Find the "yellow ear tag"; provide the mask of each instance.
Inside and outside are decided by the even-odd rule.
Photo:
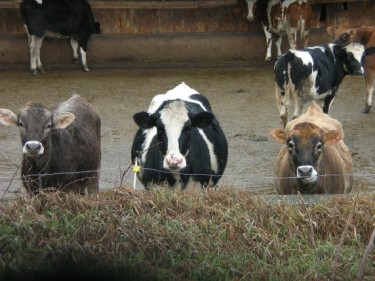
[[[139,172],[141,168],[138,164],[134,164],[136,165],[132,165],[132,171],[135,173]]]

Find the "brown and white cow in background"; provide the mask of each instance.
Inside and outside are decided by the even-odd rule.
[[[352,167],[352,160],[350,152],[344,141],[344,133],[341,124],[338,120],[332,118],[327,114],[323,113],[320,107],[316,104],[312,103],[306,112],[298,118],[293,120],[286,125],[285,130],[278,128],[272,130],[270,136],[278,142],[283,145],[277,158],[274,171],[276,176],[275,181],[276,189],[279,194],[295,194],[299,191],[301,194],[344,193],[348,193],[351,191],[353,182]]]
[[[285,33],[288,38],[290,48],[295,49],[299,47],[306,47],[307,45],[312,15],[312,9],[307,0],[246,0],[248,7],[248,12],[247,19],[251,21],[255,20],[261,22],[266,37],[267,51],[265,61],[271,61],[272,37],[273,33],[276,37],[277,57],[280,57],[282,53],[281,50],[282,37]],[[300,39],[298,40],[298,34],[300,35]]]
[[[375,26],[363,26],[356,28],[351,28],[346,26],[336,27],[327,27],[328,34],[332,35],[334,42],[340,44],[347,45],[354,42],[358,42],[364,45],[366,48],[375,47]],[[365,86],[367,98],[366,102],[365,107],[362,112],[368,114],[372,106],[373,95],[375,91],[375,55],[370,56],[366,56],[364,62],[364,70]]]
[[[101,120],[91,104],[87,103],[80,95],[74,95],[69,99],[63,102],[55,108],[50,108],[40,103],[30,102],[20,109],[19,115],[7,109],[0,109],[0,125],[15,125],[20,129],[23,157],[21,174],[24,187],[29,194],[36,194],[43,190],[59,190],[83,194],[99,192],[99,174],[101,155]]]

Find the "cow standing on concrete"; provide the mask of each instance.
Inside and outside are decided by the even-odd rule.
[[[352,43],[358,42],[362,44],[367,48],[375,47],[375,26],[364,26],[356,28],[352,28],[344,26],[339,27],[328,27],[327,30],[328,34],[332,35],[335,43],[345,45]],[[365,106],[362,112],[365,113],[369,113],[372,106],[373,95],[375,91],[375,56],[366,56],[364,62],[364,72],[366,95],[367,97]]]
[[[131,154],[132,162],[138,161],[142,169],[137,175],[147,190],[151,184],[161,184],[165,182],[171,187],[184,189],[188,186],[193,186],[197,183],[204,187],[216,185],[221,177],[226,166],[228,154],[228,144],[218,121],[215,117],[208,101],[205,97],[182,82],[173,89],[164,94],[157,95],[152,100],[147,112],[140,112],[134,115],[134,120],[139,127],[134,139]]]
[[[59,39],[70,39],[71,46],[73,50],[73,59],[78,61],[78,47],[80,52],[82,66],[84,71],[89,71],[86,57],[88,41],[93,33],[100,33],[100,23],[94,20],[90,4],[87,0],[23,0],[20,4],[20,9],[29,42],[30,50],[30,68],[33,75],[37,75],[38,71],[44,73],[40,57],[40,51],[44,37]]]
[[[305,103],[309,100],[323,101],[323,112],[328,113],[331,104],[341,83],[346,75],[363,75],[362,59],[365,54],[365,50],[363,45],[358,43],[354,43],[345,47],[335,44],[329,44],[306,48],[299,50],[290,50],[281,56],[275,64],[274,71],[275,75],[276,99],[280,114],[281,122],[284,128],[288,120],[288,110],[291,100],[294,99],[295,105],[293,118],[297,118]]]
[[[24,186],[29,194],[36,194],[42,190],[60,190],[83,194],[99,192],[99,173],[101,157],[101,120],[91,105],[78,95],[74,95],[52,110],[42,104],[30,102],[23,107],[18,115],[7,109],[0,109],[0,125],[17,125],[20,131],[23,155],[21,174]]]
[[[270,134],[277,142],[283,145],[276,160],[275,169],[275,174],[277,178],[275,180],[276,189],[279,194],[297,194],[298,191],[303,194],[340,193],[348,193],[351,191],[353,182],[351,153],[348,148],[344,143],[344,133],[341,124],[338,120],[332,118],[327,114],[323,113],[321,109],[317,104],[313,103],[304,114],[288,123],[285,130],[278,128],[272,130]]]
[[[277,57],[279,58],[282,54],[281,50],[282,38],[285,33],[288,38],[290,49],[296,49],[299,41],[302,47],[306,47],[307,45],[311,25],[312,11],[311,5],[305,0],[247,0],[248,12],[247,19],[250,21],[256,20],[261,22],[265,34],[267,49],[265,61],[271,61],[272,39],[272,35],[276,36]],[[298,41],[298,34],[300,38]]]

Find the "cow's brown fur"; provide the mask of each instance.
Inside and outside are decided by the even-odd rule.
[[[286,126],[285,131],[279,128],[272,130],[270,136],[283,145],[277,157],[274,171],[276,176],[275,183],[278,194],[296,194],[297,192],[306,193],[347,193],[351,191],[353,181],[352,170],[352,159],[348,148],[343,141],[344,135],[340,122],[323,113],[319,106],[313,103],[304,114],[290,122]],[[296,168],[292,160],[288,149],[287,142],[290,138],[296,136],[300,137],[302,147],[306,148],[310,144],[309,140],[314,136],[319,137],[324,144],[321,150],[321,155],[314,168],[320,175],[319,179],[313,188],[306,192],[296,178]]]
[[[362,44],[367,48],[375,46],[375,26],[363,26],[354,28],[347,26],[333,27],[331,26],[326,29],[329,35],[333,36],[333,40],[338,41],[346,45],[354,42],[358,42]],[[365,86],[367,99],[363,113],[368,113],[372,105],[372,97],[375,90],[375,55],[368,55],[370,56],[365,56],[364,69]]]

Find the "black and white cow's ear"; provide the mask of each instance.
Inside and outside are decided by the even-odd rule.
[[[192,126],[195,127],[201,128],[205,128],[211,124],[214,118],[214,116],[212,113],[206,112],[205,111],[200,113],[199,113],[192,116],[191,118]]]
[[[374,55],[375,53],[375,47],[368,47],[370,48],[366,48],[365,51],[365,55],[367,56]]]
[[[133,118],[136,124],[140,127],[144,129],[148,129],[153,127],[156,126],[156,120],[155,116],[149,114],[148,112],[143,111],[135,114],[134,114]]]
[[[18,118],[16,114],[11,111],[7,109],[0,109],[0,124],[6,126],[12,125],[16,125],[18,120]]]
[[[62,112],[55,114],[53,117],[53,123],[57,129],[58,128],[62,129],[66,128],[76,120],[76,116],[72,113],[68,112]]]

